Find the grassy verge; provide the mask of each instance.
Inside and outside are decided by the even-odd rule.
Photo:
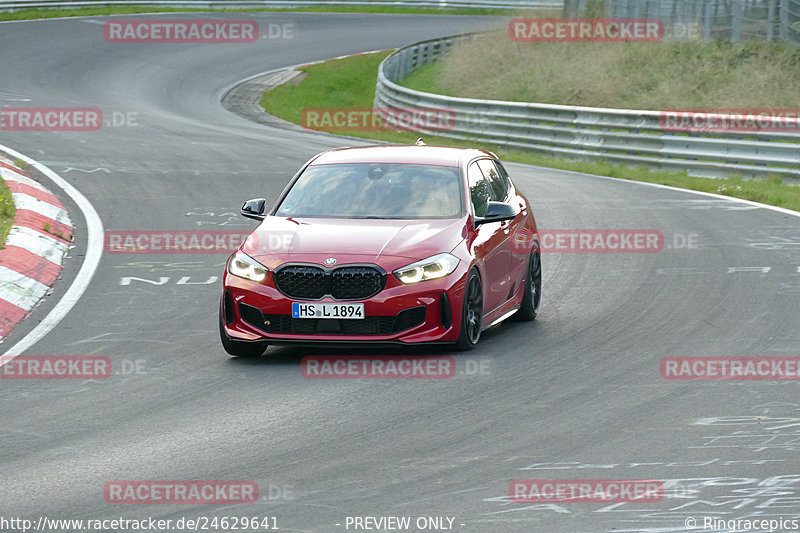
[[[423,67],[403,81],[403,85],[415,89],[453,96],[570,105],[646,110],[723,108],[797,108],[800,101],[800,47],[786,43],[751,41],[735,44],[723,41],[659,43],[514,43],[504,34],[491,33],[459,44],[441,60]],[[496,76],[475,76],[474,72],[504,72],[503,82],[498,84]]]
[[[5,243],[13,223],[15,212],[15,205],[9,189],[4,180],[0,177],[0,249],[4,248]]]
[[[492,151],[504,160],[620,178],[655,183],[720,194],[774,205],[800,211],[800,187],[783,184],[778,176],[760,180],[745,180],[739,177],[716,179],[690,177],[686,173],[652,170],[642,167],[633,167],[602,162],[590,162],[572,161],[509,149],[485,143],[426,136],[425,140],[429,144],[478,147]],[[389,54],[376,53],[322,63],[304,68],[306,76],[299,84],[282,86],[264,94],[260,103],[266,111],[285,120],[299,124],[302,110],[308,108],[349,107],[360,108],[372,108],[378,64]],[[343,135],[401,143],[413,143],[419,134],[407,132],[363,132],[341,131]]]
[[[319,12],[421,14],[472,15],[519,15],[504,9],[491,9],[459,8],[455,9],[412,7],[384,6],[342,6],[324,5],[326,6],[294,8],[216,9],[208,8],[173,8],[154,6],[125,6],[93,7],[70,9],[28,9],[11,12],[0,13],[0,21],[41,19],[46,18],[89,16],[138,14],[145,13],[178,13],[201,12],[236,12],[240,13],[257,12]],[[558,16],[560,11],[542,10],[531,12],[524,12],[523,16]]]

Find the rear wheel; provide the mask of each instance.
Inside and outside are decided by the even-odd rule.
[[[479,275],[475,270],[471,270],[467,280],[464,299],[462,308],[461,329],[459,338],[456,344],[456,348],[463,351],[472,349],[478,343],[481,333],[483,308],[482,295],[482,287]]]
[[[221,343],[225,351],[230,355],[242,358],[257,358],[267,349],[268,343],[261,341],[240,341],[229,338],[225,332],[224,327],[224,317],[221,303],[219,311],[219,327]]]
[[[520,320],[527,321],[533,320],[537,317],[541,296],[542,273],[540,257],[540,253],[537,249],[530,254],[524,287],[524,293],[522,303],[517,315]]]

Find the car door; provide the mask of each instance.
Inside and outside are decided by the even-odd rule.
[[[524,280],[528,259],[527,248],[519,246],[518,238],[523,240],[527,237],[527,233],[524,229],[526,215],[523,211],[525,204],[517,195],[505,169],[498,161],[487,159],[477,161],[490,185],[497,200],[509,203],[519,210],[515,219],[502,223],[501,226],[509,238],[503,243],[509,254],[509,281],[511,285],[520,283]],[[518,287],[514,286],[514,293]]]
[[[473,244],[473,250],[476,257],[483,261],[483,270],[484,314],[489,313],[506,301],[509,288],[510,255],[507,241],[509,237],[507,230],[507,222],[491,222],[478,225],[476,229],[477,236]],[[488,201],[497,201],[495,193],[480,167],[479,162],[475,161],[468,166],[468,180],[470,192],[472,214],[478,218],[485,216]]]

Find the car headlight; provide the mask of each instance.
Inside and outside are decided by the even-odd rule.
[[[267,268],[249,256],[241,252],[237,252],[231,258],[228,263],[228,272],[233,275],[261,283],[266,277],[268,272]]]
[[[395,270],[393,274],[404,284],[416,283],[422,281],[441,278],[452,273],[458,264],[459,260],[449,253],[442,253]]]

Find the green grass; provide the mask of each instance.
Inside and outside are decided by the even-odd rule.
[[[261,105],[267,107],[270,113],[292,122],[299,123],[302,109],[310,107],[371,107],[375,87],[374,76],[380,63],[390,53],[380,52],[324,62],[301,69],[307,75],[298,85],[283,85],[263,94]]]
[[[143,13],[178,13],[201,12],[233,12],[237,13],[260,12],[324,12],[369,13],[424,14],[471,15],[518,15],[507,10],[501,9],[481,9],[465,8],[453,9],[431,8],[412,8],[389,6],[340,6],[324,5],[326,6],[285,9],[276,8],[234,9],[188,8],[172,8],[156,6],[125,6],[93,7],[70,9],[28,9],[11,12],[0,13],[0,21],[24,20],[65,17],[138,14]],[[552,16],[553,12],[536,12],[527,16]]]
[[[120,15],[144,13],[165,13],[195,11],[203,11],[176,8],[156,7],[121,6],[117,7],[98,8],[93,7],[70,9],[26,9],[17,11],[0,13],[0,21],[7,21],[41,19],[67,17],[93,16],[104,15]]]
[[[491,33],[458,44],[441,60],[423,67],[401,82],[404,86],[428,92],[463,97],[597,107],[652,110],[698,108],[797,108],[800,101],[800,47],[791,44],[749,41],[734,45],[725,41],[661,43],[513,43],[505,33]],[[495,76],[476,76],[475,72],[507,72],[500,84]]]
[[[308,108],[372,108],[373,104],[378,65],[390,52],[381,52],[325,62],[301,69],[307,75],[298,85],[283,85],[265,93],[260,102],[267,112],[290,122],[300,124],[302,110]],[[339,134],[386,141],[406,143],[415,141],[420,135],[413,133],[389,132],[367,132],[337,131]]]
[[[49,223],[44,223],[43,227],[43,231],[44,231],[63,240],[69,240],[64,235],[57,231],[51,228],[51,227]]]
[[[16,211],[14,202],[10,191],[4,180],[0,177],[0,249],[4,248],[5,243],[13,223],[15,212]]]
[[[452,146],[475,147],[492,151],[504,160],[632,180],[661,184],[736,197],[800,211],[800,187],[783,184],[779,176],[770,177],[763,180],[746,180],[736,176],[724,179],[716,179],[691,177],[685,172],[681,173],[600,162],[571,161],[474,141],[425,136],[426,143]],[[266,111],[285,120],[299,124],[302,110],[308,108],[345,107],[372,108],[378,65],[389,53],[376,53],[327,62],[303,68],[307,75],[299,84],[282,86],[264,94],[260,103]],[[349,136],[401,143],[413,143],[419,135],[412,132],[358,132],[346,131],[341,133]],[[343,138],[342,146],[348,142]]]

